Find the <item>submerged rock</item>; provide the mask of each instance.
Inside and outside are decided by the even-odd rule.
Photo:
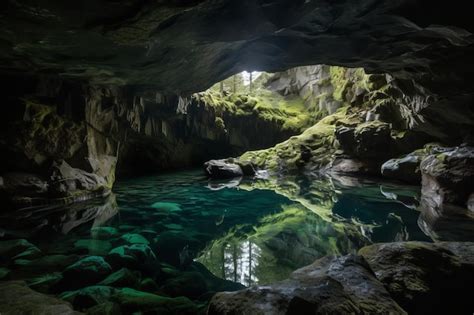
[[[121,311],[127,314],[138,312],[151,313],[158,314],[183,315],[195,315],[198,311],[197,306],[190,300],[184,297],[170,298],[135,290],[128,288],[122,288],[117,293],[112,296],[112,301],[113,301],[120,305]]]
[[[124,241],[129,244],[143,244],[148,245],[149,243],[149,242],[146,238],[139,234],[133,233],[129,233],[125,234],[120,238]]]
[[[98,256],[90,256],[80,260],[72,265],[68,267],[64,270],[63,275],[62,285],[72,289],[88,285],[97,283],[103,279],[112,272],[112,268],[102,257]]]
[[[399,243],[376,244],[362,248],[359,252],[367,261],[376,276],[384,285],[395,301],[399,304],[410,314],[470,314],[474,309],[474,303],[471,292],[466,288],[466,284],[472,283],[474,279],[474,243],[449,243],[398,242]]]
[[[132,288],[137,286],[138,285],[139,277],[140,276],[126,268],[123,268],[111,274],[106,278],[99,283],[99,285],[117,287],[130,287]]]
[[[41,251],[34,245],[24,239],[18,239],[16,240],[12,240],[0,241],[0,262],[8,262],[9,260],[20,259],[33,259],[38,257],[42,255]]]
[[[154,267],[157,261],[155,254],[149,246],[145,244],[134,244],[132,245],[125,245],[117,247],[111,250],[106,257],[106,260],[115,268],[128,267],[128,268],[149,270],[155,272],[159,271]]]
[[[0,282],[0,313],[5,315],[28,314],[36,314],[41,315],[58,314],[71,315],[80,314],[72,309],[71,305],[67,302],[61,300],[47,295],[36,292],[27,287],[26,283],[22,281],[9,281],[7,282]]]
[[[390,296],[381,283],[375,278],[367,264],[360,256],[349,255],[342,257],[327,257],[317,260],[314,264],[295,271],[288,280],[280,282],[267,286],[254,286],[247,289],[235,292],[227,292],[217,293],[211,300],[208,311],[208,315],[223,314],[344,314],[356,313],[379,314],[406,314]]]

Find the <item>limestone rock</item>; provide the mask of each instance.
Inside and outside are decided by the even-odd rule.
[[[474,309],[474,303],[465,285],[474,281],[474,263],[473,259],[474,243],[449,243],[397,242],[398,243],[376,244],[362,248],[359,252],[367,261],[376,276],[385,286],[390,294],[409,314],[445,313],[468,314]]]
[[[381,283],[377,281],[370,269],[361,257],[352,255],[341,257],[326,257],[318,260],[313,264],[296,271],[291,275],[290,279],[267,286],[254,286],[247,289],[235,292],[225,292],[216,294],[211,300],[208,312],[209,315],[222,314],[345,314],[351,313],[390,314],[407,314],[392,299]]]
[[[430,198],[438,207],[444,203],[448,203],[462,206],[467,208],[467,204],[469,197],[473,192],[474,182],[474,147],[459,147],[449,151],[429,156],[421,162],[421,170],[423,178],[423,189],[422,193],[425,198]]]
[[[74,311],[69,303],[47,295],[36,292],[27,287],[25,282],[20,281],[9,281],[5,282],[0,282],[0,313],[6,315],[29,314],[47,315],[52,314],[77,315],[82,313]]]
[[[472,204],[474,181],[474,149],[468,146],[447,149],[430,155],[423,160],[420,165],[422,176],[422,191],[420,207],[421,213],[419,220],[419,224],[425,233],[439,240],[474,240],[473,236],[474,226],[474,215]]]

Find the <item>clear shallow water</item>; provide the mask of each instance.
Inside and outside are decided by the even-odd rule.
[[[269,283],[286,278],[292,271],[326,255],[356,252],[360,247],[376,242],[419,240],[430,241],[417,226],[418,213],[416,209],[419,188],[394,185],[386,183],[382,185],[350,178],[324,178],[290,177],[269,180],[210,182],[202,176],[200,171],[185,171],[117,181],[113,194],[104,202],[90,202],[67,207],[32,208],[19,211],[14,215],[6,214],[1,216],[3,239],[26,238],[46,255],[58,255],[80,257],[91,255],[106,257],[110,251],[123,245],[145,244],[153,250],[158,259],[153,268],[162,272],[143,275],[153,277],[158,287],[153,289],[161,294],[173,296],[184,295],[194,299],[207,292],[172,291],[169,278],[178,279],[192,268],[208,279],[215,277],[247,285]],[[41,275],[41,265],[37,264],[36,273],[20,272],[27,262],[9,264],[8,268],[21,277],[37,280]],[[109,238],[97,237],[97,227],[111,227],[114,232]],[[58,266],[57,270],[45,269],[44,274],[60,273],[65,266]],[[208,286],[204,290],[214,291],[219,290]]]

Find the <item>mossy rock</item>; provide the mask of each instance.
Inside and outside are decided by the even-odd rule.
[[[94,284],[100,281],[110,274],[112,270],[111,266],[105,261],[103,257],[99,256],[89,256],[78,261],[65,269],[63,273],[63,279],[60,285],[70,289],[74,289],[82,287],[88,285]]]
[[[99,285],[115,287],[119,288],[120,287],[128,287],[133,288],[137,286],[139,282],[140,275],[136,272],[132,272],[132,271],[126,268],[122,268],[106,277],[106,278],[99,283]]]

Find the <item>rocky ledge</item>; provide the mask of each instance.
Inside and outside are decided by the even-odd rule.
[[[400,243],[376,244],[362,248],[357,255],[353,254],[340,257],[325,257],[308,266],[295,271],[289,279],[267,286],[255,286],[235,292],[222,292],[215,295],[211,301],[208,311],[208,315],[227,314],[407,314],[425,314],[434,313],[471,314],[474,306],[467,284],[474,280],[474,243],[465,243],[447,242],[443,243],[399,242]]]

